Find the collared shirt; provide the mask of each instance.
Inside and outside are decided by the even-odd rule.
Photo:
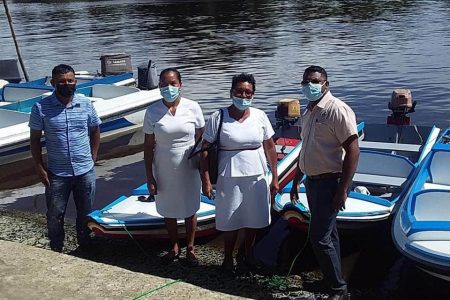
[[[66,106],[58,100],[54,92],[52,95],[41,100],[34,105],[30,114],[29,127],[34,130],[43,130],[45,137],[49,171],[56,175],[65,177],[82,175],[88,172],[95,165],[92,159],[89,134],[89,128],[98,126],[101,122],[91,101],[86,97],[80,94],[75,94],[71,103]]]
[[[303,142],[298,163],[300,169],[306,176],[312,176],[327,173],[333,173],[342,172],[342,168],[344,153],[342,145],[350,136],[357,134],[356,118],[354,113],[350,107],[342,101],[332,95],[331,92],[327,92],[323,98],[311,109],[309,105],[302,116],[301,123],[302,130],[301,134],[301,138]]]

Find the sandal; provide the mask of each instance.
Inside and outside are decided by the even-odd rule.
[[[192,247],[188,247],[186,251],[186,260],[189,265],[194,267],[199,265],[199,262],[194,252],[194,248]]]
[[[232,260],[230,264],[230,262],[226,262],[225,259],[222,263],[221,267],[220,267],[223,274],[230,275],[234,275],[235,273],[235,268]]]
[[[173,260],[179,259],[180,253],[180,252],[177,253],[173,250],[171,250],[161,257],[166,263],[169,263],[175,261]]]

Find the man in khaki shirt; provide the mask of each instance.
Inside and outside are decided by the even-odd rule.
[[[303,75],[302,92],[309,101],[301,122],[302,130],[301,134],[302,146],[297,165],[297,171],[290,194],[292,203],[296,204],[298,200],[298,186],[301,178],[306,175],[305,183],[307,199],[311,214],[310,227],[310,240],[315,254],[324,275],[324,279],[331,289],[330,296],[326,299],[347,299],[349,296],[347,292],[347,285],[341,274],[340,247],[336,224],[336,218],[338,211],[345,209],[345,201],[356,169],[359,156],[358,140],[355,114],[349,106],[331,94],[326,71],[318,66],[311,66],[306,69]]]

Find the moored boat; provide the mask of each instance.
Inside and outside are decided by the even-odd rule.
[[[49,95],[54,89],[50,83],[51,77],[46,76],[29,82],[17,83],[9,83],[3,86],[0,90],[0,108],[3,108],[3,106],[28,100],[32,98],[41,99],[45,95]],[[81,89],[87,87],[98,84],[110,84],[120,86],[125,86],[132,85],[136,83],[132,72],[114,75],[103,76],[95,74],[90,74],[87,72],[84,71],[80,72],[76,72],[77,85],[77,89]]]
[[[101,130],[101,140],[110,139],[111,135],[118,136],[132,130],[136,130],[142,126],[145,110],[151,103],[161,99],[159,89],[144,91],[133,87],[119,86],[108,84],[97,84],[95,85],[77,89],[77,92],[85,95],[92,100],[97,112],[102,121]],[[6,164],[22,160],[30,156],[29,149],[29,133],[28,122],[29,114],[33,105],[42,98],[38,97],[3,106],[0,109],[0,166]]]
[[[146,183],[131,192],[130,196],[124,196],[120,197],[104,208],[93,212],[89,216],[88,226],[96,235],[103,236],[110,238],[126,238],[131,236],[135,238],[160,239],[169,239],[164,223],[164,218],[157,213],[155,203],[149,194]],[[200,209],[197,213],[198,221],[196,237],[205,237],[213,235],[217,233],[215,229],[215,201],[209,199],[205,196],[201,195],[201,202]],[[280,182],[287,182],[292,179],[296,159],[300,150],[301,142],[296,147],[277,164],[277,169]],[[182,236],[185,232],[184,219],[178,220],[179,231]],[[270,174],[266,175],[271,178]]]
[[[407,193],[404,194],[402,203],[399,207],[392,226],[392,235],[394,243],[400,252],[415,263],[419,268],[436,277],[450,281],[450,155],[450,128],[448,128],[433,147],[418,169],[417,174]]]
[[[346,202],[346,209],[338,213],[337,218],[338,228],[352,230],[365,228],[387,219],[392,215],[394,206],[405,192],[413,179],[415,170],[436,140],[440,130],[435,127],[401,127],[402,134],[401,143],[392,143],[397,132],[392,125],[367,125],[360,122],[359,129],[361,151],[357,169],[353,179],[353,184]],[[309,220],[309,212],[305,189],[302,183],[299,193],[299,203],[295,205],[291,204],[289,192],[293,182],[289,182],[283,189],[281,194],[276,196],[274,209],[283,215],[294,225],[302,229],[307,229]],[[376,138],[370,135],[372,131],[376,134]],[[420,132],[420,138],[416,131]],[[416,136],[416,142],[412,141]]]
[[[406,114],[414,111],[415,104],[409,99],[408,107],[404,105],[399,107],[390,105],[394,114],[388,117],[388,124],[367,124],[363,122],[358,125],[360,156],[357,168],[344,210],[339,212],[337,216],[337,226],[345,232],[351,232],[376,225],[380,222],[388,219],[392,216],[395,205],[408,189],[414,179],[416,169],[435,143],[441,130],[433,126],[425,126],[409,125],[410,120]],[[289,191],[293,182],[283,187],[281,194],[275,198],[274,209],[286,218],[292,224],[299,229],[307,230],[309,222],[309,211],[305,188],[302,183],[299,192],[299,203],[295,205],[291,204]],[[397,90],[403,92],[406,90]]]
[[[167,239],[168,236],[163,217],[156,211],[156,206],[153,198],[149,195],[146,183],[131,191],[131,195],[120,197],[103,209],[92,212],[89,216],[88,227],[93,231],[95,235],[111,238],[129,238],[127,237],[150,239]],[[200,208],[197,214],[197,227],[196,236],[199,238],[210,236],[216,234],[215,225],[215,203],[202,194],[200,201]],[[177,221],[180,237],[185,237],[185,228],[183,218]]]

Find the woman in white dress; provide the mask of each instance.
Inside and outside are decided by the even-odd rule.
[[[224,233],[224,258],[222,266],[225,271],[233,271],[234,267],[233,253],[235,246],[238,230],[245,229],[245,256],[246,262],[252,263],[252,252],[257,230],[270,225],[270,206],[272,197],[278,190],[278,178],[276,166],[276,156],[275,145],[272,139],[274,132],[266,114],[261,110],[251,106],[255,90],[255,81],[253,75],[244,73],[233,77],[230,95],[233,104],[223,110],[223,121],[220,136],[218,176],[216,188],[216,228]],[[205,128],[203,145],[203,149],[207,148],[209,144],[215,141],[220,119],[220,111],[216,111],[211,116]],[[207,151],[202,151],[201,166],[202,190],[205,195],[212,198],[212,187],[209,176]],[[267,163],[273,173],[270,183],[266,175],[268,170]]]
[[[189,163],[188,156],[197,139],[201,137],[205,123],[201,109],[198,103],[180,96],[182,84],[180,74],[176,69],[170,68],[162,71],[160,75],[159,86],[163,99],[149,106],[146,111],[143,128],[145,134],[144,155],[147,178],[147,184],[149,191],[155,198],[157,212],[165,218],[165,222],[172,244],[170,251],[163,257],[170,262],[179,257],[180,253],[177,226],[177,219],[185,219],[187,247],[186,254],[186,260],[193,264],[199,264],[194,252],[195,229],[197,224],[196,213],[200,206],[200,191],[201,183],[198,168]]]

